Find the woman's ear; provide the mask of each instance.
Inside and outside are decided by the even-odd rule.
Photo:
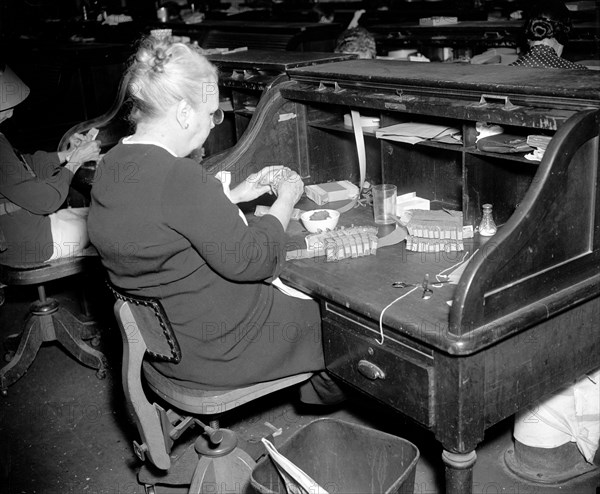
[[[176,117],[179,124],[183,129],[189,128],[189,120],[191,116],[192,108],[186,100],[181,100],[177,106],[176,113]]]

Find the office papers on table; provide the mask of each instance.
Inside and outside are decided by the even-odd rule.
[[[440,142],[460,144],[462,141],[460,130],[456,128],[446,126],[413,122],[406,122],[382,128],[376,131],[376,138],[414,144],[427,140]]]

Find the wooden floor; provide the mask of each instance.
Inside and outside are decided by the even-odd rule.
[[[120,383],[121,340],[111,316],[111,302],[100,295],[95,300],[92,308],[102,323],[103,339],[100,347],[111,364],[106,380],[97,380],[94,370],[83,367],[55,344],[43,346],[28,373],[10,388],[7,397],[0,399],[0,494],[38,493],[49,494],[131,494],[145,492],[136,479],[136,469],[140,463],[132,452],[131,442],[138,436],[125,411]],[[326,416],[356,422],[399,435],[412,442],[419,448],[421,456],[416,469],[415,494],[432,494],[443,492],[443,469],[440,447],[429,433],[385,408],[379,407],[357,396],[341,408],[317,411],[300,408],[293,391],[284,391],[242,408],[232,415],[226,424],[247,439],[263,433],[267,423],[282,431],[276,439],[279,443],[317,417]],[[524,481],[508,472],[503,460],[506,450],[512,446],[512,420],[506,420],[488,431],[485,441],[478,450],[478,460],[475,470],[474,492],[484,494],[597,494],[600,476],[597,472],[570,483],[556,486],[545,486]],[[25,289],[7,290],[7,302],[0,310],[0,337],[18,330],[29,299],[35,294]],[[73,308],[72,286],[57,285],[49,287],[49,293]],[[157,492],[186,492],[181,490],[157,488]],[[361,468],[360,451],[357,451],[355,468]]]

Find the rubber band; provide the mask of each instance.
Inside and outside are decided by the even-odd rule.
[[[416,286],[410,290],[394,300],[385,307],[382,311],[380,315],[379,322],[379,327],[380,331],[381,341],[376,340],[379,345],[381,345],[384,343],[383,322],[383,316],[386,310],[398,301],[417,290],[421,287],[420,286]]]

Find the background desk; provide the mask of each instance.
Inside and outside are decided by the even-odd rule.
[[[161,28],[171,28],[174,35],[190,37],[192,41],[197,41],[200,46],[205,49],[214,48],[232,48],[246,47],[250,49],[300,51],[333,51],[337,37],[345,27],[338,24],[324,24],[316,22],[291,22],[239,20],[206,20],[197,24],[186,24],[182,22],[169,22],[165,23],[155,22],[147,26],[147,30]]]
[[[491,48],[518,48],[522,49],[526,46],[523,36],[523,20],[462,20],[454,24],[435,26],[425,26],[415,22],[400,22],[392,23],[385,21],[369,25],[368,29],[375,35],[377,42],[378,54],[387,55],[391,50],[412,49],[425,55],[433,61],[443,61],[441,49],[446,47],[454,49],[454,58],[459,59],[479,54]],[[596,59],[600,58],[600,22],[594,18],[597,14],[592,10],[585,21],[577,21],[569,35],[569,41],[565,47],[563,56],[571,61]]]

